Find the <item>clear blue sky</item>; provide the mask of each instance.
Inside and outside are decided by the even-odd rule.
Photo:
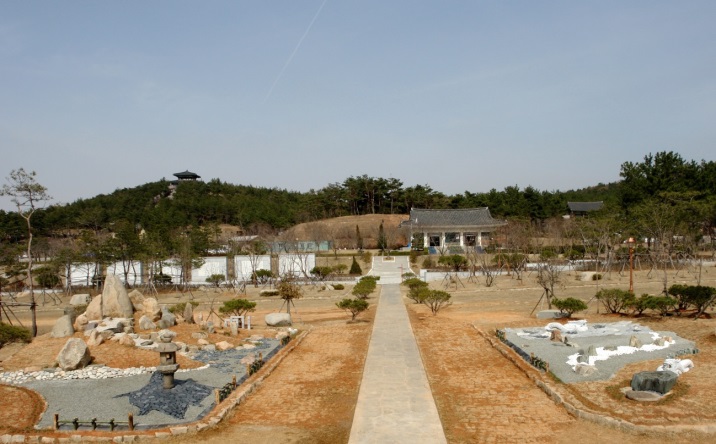
[[[512,185],[555,191],[616,181],[623,161],[641,161],[646,154],[673,149],[688,160],[714,160],[716,129],[716,1],[374,1],[370,0],[210,1],[1,1],[0,6],[0,179],[19,166],[34,171],[59,204],[157,180],[188,169],[208,180],[215,178],[231,183],[309,191],[357,175],[400,178],[406,186],[425,183],[444,193],[483,192]],[[11,209],[8,198],[0,198],[0,208]]]

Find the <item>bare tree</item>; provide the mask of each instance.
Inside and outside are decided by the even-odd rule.
[[[27,274],[31,301],[32,323],[32,333],[33,337],[37,335],[36,312],[33,284],[32,268],[33,264],[32,247],[33,233],[31,221],[32,216],[41,204],[52,199],[48,193],[46,187],[38,183],[35,178],[36,174],[34,171],[30,172],[26,172],[23,167],[17,170],[12,170],[6,184],[0,190],[0,196],[8,196],[12,197],[12,202],[16,205],[18,213],[26,222],[28,236],[27,241]]]
[[[546,259],[542,261],[538,265],[537,283],[543,288],[544,292],[543,296],[546,298],[549,310],[552,308],[552,299],[555,294],[554,288],[561,283],[561,278],[562,268],[554,260]]]

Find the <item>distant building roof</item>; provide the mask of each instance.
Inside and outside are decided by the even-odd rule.
[[[186,171],[178,173],[174,173],[174,176],[181,180],[195,180],[200,178],[201,177],[197,174],[193,172],[186,170]]]
[[[602,201],[597,202],[567,202],[570,212],[575,213],[583,213],[600,210],[604,206]]]
[[[410,216],[410,220],[404,222],[400,225],[407,225],[416,228],[445,227],[459,228],[482,227],[496,227],[505,225],[506,221],[494,219],[486,206],[481,208],[459,209],[411,209]]]

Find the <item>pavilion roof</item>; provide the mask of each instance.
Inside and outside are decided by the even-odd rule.
[[[185,170],[184,172],[174,173],[174,176],[180,179],[197,179],[201,177],[196,173]]]
[[[479,208],[457,209],[418,209],[412,208],[410,214],[410,220],[405,223],[415,228],[438,227],[495,227],[505,225],[506,221],[495,219],[491,216],[489,209],[486,206]]]
[[[567,202],[570,212],[588,212],[600,210],[603,206],[603,201],[599,201],[595,202]]]

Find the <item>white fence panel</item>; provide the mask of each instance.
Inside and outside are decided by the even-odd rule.
[[[206,279],[212,275],[217,274],[222,274],[226,279],[227,273],[227,257],[204,257],[204,264],[198,268],[192,269],[191,280],[191,284],[196,285],[207,285]]]
[[[138,261],[131,262],[127,266],[128,270],[127,279],[128,282],[125,282],[124,269],[124,265],[122,261],[109,265],[107,268],[107,275],[113,274],[117,276],[121,282],[126,283],[132,286],[141,285],[142,283],[142,263]]]
[[[285,254],[279,255],[279,276],[292,275],[299,278],[310,277],[310,272],[315,266],[315,253],[300,253],[298,254]]]
[[[236,279],[240,281],[247,281],[251,279],[252,271],[251,260],[253,259],[248,256],[235,256],[234,259]],[[261,255],[253,258],[256,264],[256,270],[271,270],[271,259],[270,255]]]
[[[69,278],[72,286],[88,287],[92,286],[92,280],[95,274],[95,264],[87,263],[80,263],[76,264],[72,264],[70,268],[70,274]]]

